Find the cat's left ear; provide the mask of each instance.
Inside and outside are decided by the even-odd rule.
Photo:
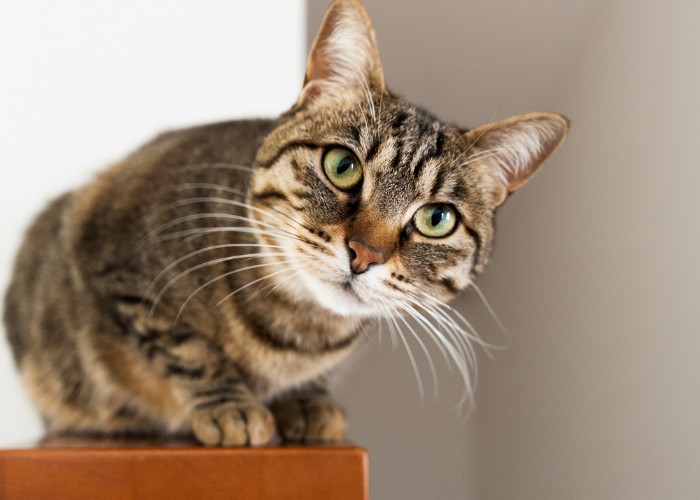
[[[321,96],[343,96],[355,91],[368,92],[371,87],[384,91],[384,78],[374,30],[370,19],[363,5],[357,0],[335,0],[327,12],[310,52],[303,88],[299,98],[298,105]]]
[[[489,124],[467,131],[464,135],[467,141],[471,158],[481,158],[478,162],[488,164],[490,177],[493,182],[494,201],[497,206],[502,204],[508,195],[526,183],[535,173],[547,157],[551,155],[563,141],[568,131],[568,120],[562,116],[554,113],[528,113]]]

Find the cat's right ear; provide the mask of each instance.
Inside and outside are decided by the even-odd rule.
[[[300,105],[321,97],[341,97],[357,91],[364,92],[374,89],[384,90],[384,78],[374,30],[370,19],[363,5],[357,0],[335,0],[327,12],[310,52],[303,88],[296,105]]]
[[[464,133],[471,157],[488,166],[490,182],[489,190],[492,194],[496,206],[501,205],[509,194],[521,187],[532,177],[541,165],[562,143],[568,132],[568,120],[557,113],[530,113],[511,117],[507,119],[482,126]]]

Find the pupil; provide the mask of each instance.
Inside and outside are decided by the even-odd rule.
[[[431,217],[431,223],[433,227],[435,227],[439,225],[446,217],[446,213],[444,209],[435,209],[432,214]]]
[[[346,155],[339,163],[337,169],[337,174],[342,175],[352,168],[353,164],[352,160],[348,157]]]

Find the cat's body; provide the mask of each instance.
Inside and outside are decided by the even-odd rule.
[[[138,433],[190,433],[206,444],[263,444],[278,431],[289,440],[334,440],[342,438],[346,418],[326,393],[324,375],[346,357],[361,340],[368,318],[406,313],[416,318],[424,309],[440,310],[484,266],[491,246],[493,212],[509,193],[521,185],[557,146],[566,132],[566,122],[554,114],[530,114],[463,133],[390,94],[385,88],[371,25],[362,7],[355,1],[335,1],[312,51],[304,89],[296,105],[277,120],[251,120],[216,124],[163,134],[84,187],[53,202],[31,227],[20,253],[6,303],[5,321],[16,361],[50,432]],[[438,326],[423,326],[426,333],[448,338],[442,345],[465,378],[470,354],[465,331],[445,314],[432,312]]]
[[[260,277],[259,269],[236,273],[202,290],[173,325],[177,309],[195,288],[231,269],[226,261],[183,276],[150,316],[152,303],[140,299],[152,283],[155,273],[179,257],[207,246],[236,244],[242,246],[208,250],[199,262],[236,255],[248,255],[257,249],[254,235],[217,233],[187,242],[177,239],[155,243],[138,242],[148,233],[177,218],[192,215],[192,205],[162,210],[167,204],[186,198],[204,197],[231,200],[231,193],[207,185],[246,187],[250,174],[245,165],[251,165],[259,144],[275,123],[271,121],[244,121],[218,124],[164,134],[100,177],[97,182],[54,201],[31,228],[17,262],[16,276],[7,303],[8,330],[18,364],[45,416],[49,431],[146,432],[165,428],[172,432],[188,432],[192,397],[182,385],[197,393],[221,389],[202,402],[224,400],[236,391],[230,386],[242,378],[257,400],[269,402],[273,396],[316,379],[348,353],[359,338],[359,324],[343,320],[312,302],[293,303],[275,291],[252,286],[244,289],[218,307],[212,307],[222,297]],[[213,202],[194,204],[207,211],[246,216],[246,208]],[[177,224],[178,232],[210,225],[211,221],[195,219]],[[228,373],[224,364],[231,364],[235,373]],[[197,387],[204,378],[207,389]],[[168,278],[184,270],[180,266]]]

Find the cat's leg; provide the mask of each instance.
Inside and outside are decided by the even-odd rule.
[[[189,427],[193,435],[200,443],[211,446],[257,446],[267,444],[275,436],[275,425],[273,416],[269,409],[259,401],[247,385],[246,380],[233,361],[225,355],[219,347],[195,333],[191,333],[187,339],[174,341],[172,336],[160,345],[164,348],[153,355],[153,362],[160,358],[163,372],[185,402],[183,410],[185,416],[184,425]]]
[[[164,423],[166,428],[177,433],[190,432],[200,443],[211,446],[254,446],[266,444],[276,435],[273,413],[251,392],[246,378],[236,364],[215,341],[194,330],[183,326],[173,328],[171,322],[149,317],[149,309],[137,304],[123,304],[120,311],[130,324],[125,333],[130,340],[130,354],[127,362],[121,362],[122,379],[131,383],[131,388],[151,414]],[[123,349],[121,360],[127,359],[126,344],[123,340],[112,349]]]
[[[346,427],[346,418],[344,410],[330,398],[325,381],[317,381],[304,387],[285,394],[275,399],[270,405],[280,434],[285,441],[298,442],[338,442],[343,439]]]

